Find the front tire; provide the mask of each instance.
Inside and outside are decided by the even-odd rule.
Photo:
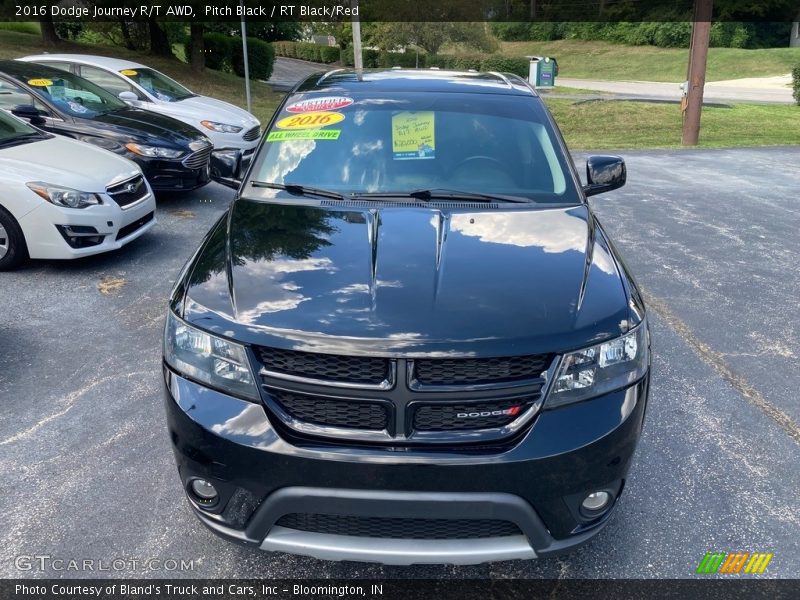
[[[23,233],[14,217],[0,206],[0,271],[5,271],[14,269],[20,265],[28,256],[26,243]]]

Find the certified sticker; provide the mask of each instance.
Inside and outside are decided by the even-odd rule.
[[[275,124],[278,129],[315,129],[339,123],[346,118],[341,113],[329,112],[312,112],[286,117],[280,120]]]
[[[348,106],[354,103],[352,98],[340,96],[331,96],[329,97],[311,98],[293,103],[287,106],[285,110],[292,113],[300,113],[324,111],[337,110]]]
[[[42,87],[53,86],[53,81],[49,79],[31,79],[26,82],[31,86]]]
[[[131,69],[124,69],[119,72],[123,75],[131,77],[135,76],[139,73],[135,70]]]

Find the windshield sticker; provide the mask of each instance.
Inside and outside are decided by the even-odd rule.
[[[90,111],[86,107],[79,103],[74,101],[68,101],[68,105],[71,110],[76,113],[83,114]]]
[[[333,130],[307,129],[309,130],[287,131],[273,131],[268,134],[267,139],[268,142],[275,142],[295,140],[306,140],[310,139],[319,140],[337,140],[342,130]]]
[[[330,96],[332,97],[311,98],[293,103],[286,107],[286,112],[299,113],[325,111],[340,109],[349,106],[354,102],[352,98],[340,96]]]
[[[330,112],[311,112],[283,118],[276,123],[276,127],[280,129],[311,129],[323,127],[339,123],[345,119],[344,115],[340,113]]]
[[[435,158],[435,139],[434,135],[435,123],[434,112],[430,111],[423,112],[402,112],[392,116],[392,139],[393,159],[398,160],[427,159]]]
[[[31,79],[27,81],[28,85],[39,87],[45,87],[53,85],[53,81],[49,79]]]
[[[139,73],[135,70],[131,69],[124,69],[120,71],[121,75],[132,77],[136,76]]]

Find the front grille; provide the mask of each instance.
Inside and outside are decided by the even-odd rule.
[[[138,175],[131,179],[107,188],[107,193],[121,208],[125,208],[147,196],[148,190],[142,175]]]
[[[512,422],[525,412],[539,397],[538,395],[512,399],[456,404],[444,403],[418,404],[413,407],[413,430],[418,431],[458,431],[484,429],[502,427]]]
[[[154,219],[154,212],[152,212],[132,223],[128,225],[121,228],[117,233],[116,240],[119,240],[128,236],[132,234],[139,229]]]
[[[538,378],[548,367],[554,356],[547,354],[522,356],[472,359],[419,359],[414,361],[415,378],[420,385],[473,385],[511,382]]]
[[[290,513],[280,518],[275,525],[296,530],[328,534],[375,538],[414,539],[468,539],[501,537],[521,535],[521,531],[517,525],[509,521],[492,519],[441,519],[419,518],[367,517],[333,515],[310,513]]]
[[[246,141],[251,141],[255,140],[259,138],[261,134],[261,130],[260,126],[255,126],[243,134],[243,139]]]
[[[382,358],[321,354],[262,347],[256,349],[266,370],[300,377],[339,382],[379,385],[390,377],[390,363],[388,359]]]
[[[208,165],[213,147],[209,145],[202,149],[191,154],[182,161],[182,164],[189,169],[199,169]]]
[[[388,405],[383,402],[359,399],[330,398],[323,396],[319,396],[268,388],[267,392],[274,401],[290,416],[300,421],[316,425],[354,429],[381,431],[388,428],[390,421],[390,413]]]

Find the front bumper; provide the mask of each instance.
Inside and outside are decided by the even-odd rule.
[[[539,414],[526,434],[503,450],[408,449],[287,443],[272,426],[262,406],[233,398],[193,383],[165,368],[168,424],[178,467],[185,489],[197,476],[211,481],[221,493],[215,508],[202,507],[187,495],[194,512],[208,528],[229,539],[266,550],[308,555],[323,559],[372,561],[390,564],[438,563],[465,564],[553,555],[570,550],[588,541],[605,525],[621,491],[640,434],[647,400],[649,375],[631,387],[592,400]],[[518,526],[519,535],[458,539],[414,539],[337,534],[288,528],[275,523],[290,513],[317,514],[389,519],[502,519]],[[582,517],[578,507],[583,497],[595,490],[609,490],[615,500],[608,510],[593,518]]]
[[[145,197],[124,209],[120,208],[107,194],[99,194],[103,200],[103,204],[82,209],[69,209],[60,207],[48,202],[40,201],[35,208],[18,221],[25,236],[29,255],[32,259],[71,259],[98,254],[118,249],[138,238],[151,229],[156,223],[155,215],[156,205],[154,194],[150,191]],[[72,247],[61,232],[70,230],[65,228],[72,228],[82,232],[86,228],[92,228],[102,240],[99,244],[83,247]]]
[[[174,160],[169,160],[161,158],[150,158],[129,153],[125,156],[139,165],[152,189],[156,191],[188,191],[199,188],[210,182],[209,162],[200,168],[192,169],[185,166],[180,159]]]

